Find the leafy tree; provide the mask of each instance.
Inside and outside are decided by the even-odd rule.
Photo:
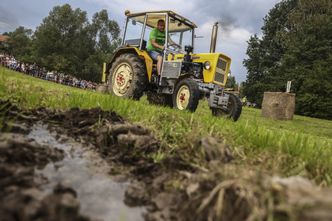
[[[9,33],[8,34],[9,38],[7,44],[7,50],[10,54],[14,56],[19,60],[25,62],[30,62],[32,61],[31,54],[31,45],[32,41],[31,37],[32,35],[32,31],[31,29],[27,29],[21,26],[14,31]]]
[[[262,58],[264,53],[262,49],[261,40],[255,35],[249,39],[248,43],[247,54],[249,59],[244,60],[244,64],[247,69],[248,74],[246,80],[241,87],[243,91],[242,90],[243,95],[247,97],[252,102],[256,103],[261,104],[262,100],[262,93],[267,90],[269,85],[264,82],[269,82],[265,79],[266,73],[264,76],[264,68],[262,64]]]
[[[96,13],[93,17],[92,23],[89,23],[86,12],[77,9],[73,10],[69,4],[54,7],[49,16],[44,19],[42,23],[37,29],[35,33],[33,46],[34,50],[34,57],[38,64],[49,69],[73,75],[87,80],[100,81],[101,79],[102,63],[109,59],[117,45],[120,30],[116,22],[109,19],[108,14],[106,10]]]
[[[95,13],[92,20],[91,28],[91,32],[96,42],[96,49],[101,52],[105,54],[111,54],[118,47],[120,30],[118,24],[114,21],[109,19],[109,18],[108,14],[106,10],[102,10],[102,11]]]
[[[235,76],[233,76],[229,75],[228,78],[226,85],[226,88],[232,88],[236,90],[237,90],[238,86],[237,82],[236,81]]]
[[[297,96],[296,112],[301,114],[316,117],[332,119],[332,29],[332,2],[328,0],[299,0],[296,8],[288,15],[288,22],[292,31],[285,34],[284,43],[287,50],[284,54],[280,70],[284,72],[293,83],[294,87],[293,89]]]
[[[7,54],[11,53],[9,51],[9,46],[7,41],[6,40],[2,42],[0,42],[0,53],[4,53]],[[1,35],[8,37],[8,33],[6,32],[5,32]]]
[[[243,93],[250,101],[261,104],[264,91],[285,91],[286,82],[292,79],[292,92],[296,92],[296,112],[305,115],[330,119],[332,118],[331,83],[332,81],[331,76],[332,26],[331,1],[327,0],[284,0],[275,6],[264,19],[263,36],[260,40],[257,36],[253,36],[249,39],[247,51],[248,59],[243,60],[248,72],[246,81],[244,84]]]
[[[88,25],[88,21],[86,16],[86,12],[84,12],[79,9],[73,10],[70,5],[66,4],[66,5],[54,7],[49,16],[44,19],[42,23],[37,29],[35,33],[34,47],[35,57],[39,64],[49,69],[76,75],[80,70],[81,65],[80,65],[93,50],[93,45],[89,45],[92,41],[89,42],[89,38],[85,29]]]
[[[248,42],[247,54],[249,58],[244,60],[244,65],[247,69],[248,73],[246,82],[244,84],[243,92],[245,96],[247,96],[250,101],[261,105],[263,97],[263,93],[266,91],[284,91],[285,89],[286,81],[283,74],[279,72],[280,62],[285,50],[283,43],[283,32],[288,29],[287,16],[294,7],[296,0],[285,0],[275,5],[275,6],[264,19],[264,25],[262,28],[263,36],[261,40],[255,35],[250,38]]]
[[[120,30],[118,24],[114,21],[109,19],[108,13],[105,9],[101,11],[96,13],[93,16],[91,25],[89,27],[89,33],[92,38],[94,42],[94,53],[87,59],[86,64],[87,64],[82,72],[83,75],[87,75],[92,72],[95,73],[94,78],[95,81],[100,81],[101,79],[102,67],[102,63],[110,60],[115,49],[119,46],[120,42],[119,36]]]

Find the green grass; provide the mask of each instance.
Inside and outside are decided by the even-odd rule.
[[[34,108],[42,106],[58,109],[67,109],[73,107],[87,108],[98,107],[107,110],[112,110],[132,122],[138,123],[151,129],[162,142],[163,151],[155,154],[155,160],[159,161],[168,154],[176,154],[180,152],[186,156],[194,164],[200,164],[198,152],[195,148],[194,142],[203,136],[211,135],[222,139],[233,148],[238,163],[248,166],[253,166],[266,170],[284,175],[295,175],[299,174],[307,176],[319,182],[330,184],[332,180],[332,122],[328,121],[300,116],[295,116],[293,121],[277,121],[262,118],[260,109],[244,108],[239,121],[235,123],[226,119],[213,117],[210,112],[206,101],[201,101],[199,107],[195,113],[183,112],[173,109],[149,105],[145,97],[138,101],[127,100],[112,96],[65,86],[35,78],[0,67],[0,97],[11,101],[24,108]]]

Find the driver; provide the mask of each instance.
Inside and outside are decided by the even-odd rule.
[[[147,50],[152,59],[157,61],[157,70],[158,76],[160,76],[162,60],[163,55],[163,51],[165,48],[165,22],[163,19],[159,19],[157,23],[157,28],[152,29],[151,33],[150,34],[148,43]],[[181,46],[175,43],[169,38],[169,40],[171,44],[181,48]]]

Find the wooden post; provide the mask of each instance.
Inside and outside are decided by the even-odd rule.
[[[264,95],[262,106],[262,116],[264,117],[273,119],[278,120],[292,120],[293,118],[294,113],[295,109],[295,95],[294,93],[274,92],[265,92]]]
[[[103,63],[102,77],[102,82],[105,83],[106,81],[106,63]]]

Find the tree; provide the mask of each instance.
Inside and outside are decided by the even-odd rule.
[[[10,54],[14,56],[19,60],[23,62],[31,62],[32,60],[31,55],[32,31],[31,29],[27,29],[21,26],[14,31],[9,33],[8,34],[9,37],[7,43],[8,47],[7,49],[9,53]]]
[[[283,43],[283,32],[289,29],[287,25],[287,16],[294,7],[296,0],[285,0],[275,5],[264,19],[264,25],[262,28],[263,36],[261,40],[255,35],[249,39],[247,51],[248,59],[243,60],[244,65],[247,69],[248,73],[246,82],[244,84],[243,92],[245,96],[247,96],[250,101],[256,103],[260,106],[262,102],[263,94],[266,91],[284,91],[286,82],[285,77],[279,70],[280,62],[285,50]]]
[[[119,37],[120,29],[118,25],[114,20],[110,20],[108,14],[106,10],[101,10],[103,11],[98,12],[93,15],[92,23],[89,27],[89,34],[92,38],[94,42],[94,53],[90,55],[90,57],[86,60],[84,69],[82,71],[82,75],[89,75],[89,73],[95,73],[92,80],[97,81],[101,81],[102,66],[103,62],[109,61],[112,57],[113,53],[120,43]]]
[[[234,88],[232,89],[236,90],[238,89],[238,85],[236,81],[235,76],[233,76],[229,75],[228,78],[226,85],[226,88]]]
[[[332,41],[332,3],[328,0],[299,0],[296,8],[288,15],[288,23],[292,31],[285,34],[284,43],[287,49],[284,55],[280,70],[284,72],[293,82],[294,87],[293,89],[297,96],[296,112],[300,114],[316,117],[332,119]]]
[[[331,96],[331,65],[332,37],[331,39],[332,9],[331,2],[327,0],[284,0],[275,6],[264,19],[263,34],[262,40],[253,35],[249,40],[247,51],[248,59],[243,60],[248,72],[246,81],[244,84],[243,93],[251,101],[261,104],[263,93],[265,91],[285,91],[286,82],[292,79],[292,92],[295,92],[297,97],[296,108],[297,113],[311,116],[332,119]]]
[[[51,70],[73,75],[88,80],[101,81],[102,63],[109,59],[117,45],[118,41],[118,36],[120,31],[116,22],[109,19],[108,14],[106,10],[96,13],[93,17],[92,23],[88,22],[86,12],[77,9],[73,10],[69,4],[54,7],[49,16],[44,19],[42,23],[37,29],[34,35],[34,40],[33,44],[34,52],[34,57],[38,64]]]
[[[262,93],[267,90],[269,85],[264,82],[269,82],[263,78],[267,78],[267,74],[264,74],[264,67],[262,64],[262,60],[264,53],[262,48],[261,41],[256,34],[249,39],[248,43],[247,54],[249,58],[244,61],[244,66],[246,67],[248,72],[246,81],[242,84],[242,90],[243,95],[247,97],[252,102],[254,102],[260,105],[262,102],[262,97],[263,99]]]
[[[34,36],[35,37],[34,44],[35,59],[40,65],[49,69],[71,74],[76,75],[80,70],[80,63],[86,59],[93,50],[93,45],[88,45],[93,42],[89,40],[87,33],[85,30],[88,25],[88,21],[86,16],[86,12],[81,11],[80,9],[72,10],[70,5],[67,4],[62,6],[57,6],[53,8],[48,17],[44,18],[42,24],[37,29]]]

